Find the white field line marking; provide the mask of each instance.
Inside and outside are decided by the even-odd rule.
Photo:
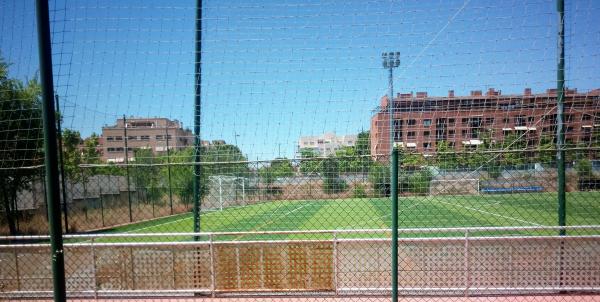
[[[404,208],[400,208],[400,203],[399,206],[399,212],[402,212],[406,210],[410,209],[419,205],[423,203],[424,200],[420,200],[409,206]],[[384,218],[389,216],[393,213],[389,213],[382,216],[376,217],[379,218]]]
[[[430,200],[453,206],[462,207],[462,208],[471,210],[487,214],[494,216],[500,217],[528,224],[536,226],[543,226],[543,225],[524,220],[519,219],[490,212],[474,208],[456,204],[451,203],[442,201],[440,200],[436,200],[435,198]]]
[[[132,233],[147,229],[153,228],[166,225],[172,224],[179,223],[186,220],[193,219],[193,215],[189,217],[185,217],[175,220],[171,221],[153,225],[148,226],[134,229],[129,231],[124,232],[126,233]],[[205,214],[201,215],[205,217],[213,214],[221,213],[223,211],[210,211],[212,212],[204,213]],[[276,209],[272,212],[269,218],[273,216],[281,207],[281,205],[278,205]]]
[[[188,217],[184,217],[176,220],[171,221],[153,225],[148,226],[134,229],[129,231],[124,232],[126,233],[131,233],[136,232],[142,230],[148,229],[170,224],[179,223],[186,220],[193,219],[193,213],[192,215]],[[219,213],[222,211],[213,211],[211,212],[205,213],[201,216],[207,217],[206,216],[213,214]],[[181,214],[184,216],[186,215]]]
[[[292,213],[297,211],[307,206],[311,206],[314,204],[310,203],[306,203],[308,204],[305,204],[296,208],[276,217],[278,219],[280,219],[289,215]],[[270,219],[270,220],[252,229],[252,231],[259,231],[261,228],[266,226],[274,222],[275,222],[276,219]],[[241,235],[237,237],[236,236],[235,240],[238,240],[244,237],[246,235]]]

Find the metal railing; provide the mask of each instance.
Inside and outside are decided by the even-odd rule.
[[[391,291],[389,280],[391,269],[389,229],[367,229],[363,230],[338,230],[251,232],[120,234],[91,234],[69,235],[64,239],[78,241],[65,244],[68,295],[97,297],[139,295],[210,295],[286,293],[293,295],[316,293],[323,295],[386,295]],[[600,291],[600,281],[593,277],[600,269],[600,260],[591,252],[600,248],[600,235],[559,236],[555,235],[536,235],[534,231],[581,230],[599,230],[599,226],[548,227],[499,227],[399,229],[399,273],[400,277],[399,294],[454,295],[474,296],[492,294],[530,294],[564,292],[588,293]],[[51,272],[27,272],[24,266],[40,268],[48,265],[46,257],[38,258],[39,263],[32,263],[33,255],[47,252],[49,244],[36,241],[46,240],[48,236],[2,236],[0,240],[16,240],[37,242],[0,245],[0,256],[5,264],[0,280],[3,284],[2,297],[41,297],[51,294]],[[331,234],[329,239],[215,240],[220,236],[257,235],[289,235],[302,234]],[[165,238],[165,236],[195,236],[207,239],[202,241],[158,242],[110,242],[118,238]],[[385,236],[379,238],[351,237],[363,233],[378,233]],[[277,276],[285,281],[269,285],[267,279]],[[269,260],[280,259],[279,263],[270,266],[264,254],[270,255]],[[420,237],[414,234],[442,234],[442,236]],[[258,281],[252,283],[244,278],[250,275]],[[460,232],[462,236],[443,236]],[[536,259],[545,255],[555,259]],[[517,235],[509,235],[505,232],[521,232]],[[436,275],[435,283],[427,275]],[[309,263],[319,263],[318,267],[312,267]],[[193,283],[195,278],[206,281]],[[507,261],[497,261],[506,256]],[[300,269],[297,263],[305,263]]]

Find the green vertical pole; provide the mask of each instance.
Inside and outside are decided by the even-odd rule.
[[[171,178],[170,155],[169,146],[169,144],[168,121],[167,124],[165,128],[166,149],[167,161],[168,183],[169,196],[170,210],[170,214],[173,215],[173,201],[172,197]]]
[[[389,86],[389,96],[390,94],[388,101],[389,123],[390,135],[389,139],[390,143],[389,150],[392,151],[394,144],[394,127],[393,123],[394,119],[393,114],[394,116],[393,101],[393,70],[391,65],[389,68],[388,84]]]
[[[558,39],[558,52],[557,83],[557,141],[556,145],[557,149],[558,181],[558,222],[559,226],[566,226],[566,216],[565,175],[565,153],[564,148],[565,140],[564,127],[563,123],[564,119],[564,72],[565,68],[564,55],[564,0],[557,0],[557,9],[559,18]],[[566,230],[564,229],[559,230],[561,236],[566,234]]]
[[[201,191],[200,182],[201,168],[200,163],[201,159],[200,154],[201,139],[200,141],[201,103],[201,76],[202,26],[202,0],[196,0],[196,13],[195,28],[196,32],[195,39],[195,69],[194,73],[195,83],[194,122],[194,173],[193,190],[194,206],[193,210],[194,220],[194,232],[200,232],[200,210],[201,206],[200,201]],[[200,238],[195,237],[195,241]]]
[[[392,211],[391,215],[392,217],[392,245],[391,250],[392,262],[392,302],[398,302],[398,151],[395,146],[392,150],[392,158],[391,189]]]
[[[56,121],[54,101],[51,42],[50,32],[49,9],[47,0],[36,0],[36,10],[38,38],[38,44],[40,68],[40,77],[42,92],[42,111],[43,122],[45,162],[46,184],[47,189],[46,196],[48,203],[49,230],[51,245],[51,261],[53,276],[53,289],[54,301],[61,302],[66,300],[66,294],[64,260],[64,256],[60,210],[60,202],[58,162],[56,128]]]
[[[99,196],[101,211],[101,217],[102,227],[106,226],[105,225],[104,210],[103,198],[102,194],[103,194],[101,185],[100,184],[100,175],[97,176],[97,180],[99,191]]]
[[[59,98],[58,93],[55,97],[55,102],[56,110],[58,113],[59,118],[57,120],[57,128],[58,146],[58,150],[60,170],[60,175],[62,192],[62,205],[64,224],[65,233],[68,233],[68,210],[67,205],[66,182],[64,170],[64,166],[62,134],[61,120],[62,118],[59,102]]]
[[[124,139],[124,152],[125,156],[124,160],[126,171],[126,180],[127,188],[128,200],[129,222],[133,222],[132,208],[132,204],[130,186],[130,178],[128,162],[128,152],[129,154],[128,145],[127,129],[126,122],[126,117],[127,116],[123,115],[123,119]]]

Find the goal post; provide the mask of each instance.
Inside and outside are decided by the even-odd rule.
[[[214,175],[209,177],[209,182],[208,195],[207,195],[204,207],[205,210],[219,210],[221,211],[225,208],[233,206],[241,206],[246,205],[246,178],[242,177],[226,175]]]

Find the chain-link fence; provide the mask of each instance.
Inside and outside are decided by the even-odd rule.
[[[43,1],[0,2],[0,221],[0,299],[42,299],[61,291],[63,279],[67,298],[75,300],[109,299],[128,300],[164,299],[298,301],[395,301],[400,297],[412,301],[597,301],[600,288],[600,126],[599,27],[600,5],[594,1],[374,1],[358,2],[290,1],[280,2],[158,1],[99,1],[55,0],[44,11]],[[48,12],[51,53],[43,48],[43,20],[39,12]],[[56,157],[44,129],[56,134]],[[37,61],[45,55],[52,59],[52,71]],[[53,97],[48,97],[47,76],[53,78]],[[50,230],[60,224],[64,236]],[[55,248],[59,237],[64,241],[63,249]],[[44,113],[57,117],[55,126]]]

